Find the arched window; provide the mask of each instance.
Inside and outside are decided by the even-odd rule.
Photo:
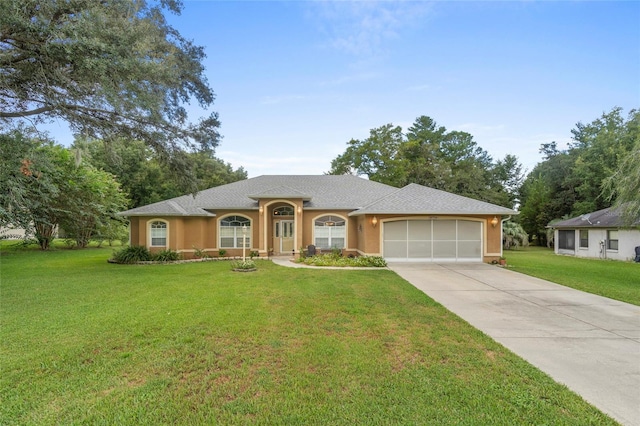
[[[163,247],[167,245],[167,223],[160,221],[154,221],[149,224],[150,232],[150,246],[154,247],[157,246],[163,246]]]
[[[346,223],[344,218],[329,215],[317,218],[314,222],[314,245],[319,248],[323,249],[338,248],[345,248],[346,234]]]
[[[294,216],[294,211],[293,207],[289,206],[280,206],[282,207],[278,207],[273,210],[273,215],[276,216]]]
[[[242,216],[228,216],[220,220],[220,237],[219,248],[242,248],[243,237],[245,240],[245,248],[251,248],[251,220]],[[242,231],[245,230],[246,234],[244,236]]]

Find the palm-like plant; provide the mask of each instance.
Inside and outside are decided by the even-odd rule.
[[[529,242],[529,237],[527,233],[520,224],[513,222],[508,221],[503,223],[503,248],[508,249],[516,248],[520,246],[524,247],[528,246]]]

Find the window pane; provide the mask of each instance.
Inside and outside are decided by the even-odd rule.
[[[588,234],[588,230],[580,230],[579,235],[580,233],[580,247],[583,248],[588,248],[589,244]]]
[[[220,247],[225,248],[233,248],[234,238],[232,237],[221,237],[220,242]]]
[[[575,230],[560,230],[558,234],[559,241],[558,242],[558,246],[560,249],[573,250],[575,249]]]
[[[330,248],[329,245],[329,238],[316,238],[315,242],[315,246],[322,249],[326,249]]]
[[[332,248],[344,248],[345,242],[344,238],[332,238],[330,244]]]

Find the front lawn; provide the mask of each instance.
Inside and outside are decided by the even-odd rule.
[[[537,247],[529,247],[524,249],[507,251],[504,252],[510,269],[580,290],[633,304],[640,305],[640,264],[636,263],[609,260],[587,259],[568,256],[555,255],[552,249]]]
[[[268,261],[258,261],[258,272],[233,273],[227,261],[161,265],[108,265],[109,249],[84,250],[58,250],[51,253],[3,250],[0,257],[1,305],[0,424],[324,424],[612,424],[616,423],[574,394],[464,322],[389,270],[316,270],[279,267]]]

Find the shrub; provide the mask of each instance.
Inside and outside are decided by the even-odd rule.
[[[130,264],[135,263],[141,261],[148,261],[152,258],[151,254],[147,248],[143,246],[129,246],[121,249],[122,250],[114,251],[112,259],[114,261],[117,263],[126,264]]]
[[[237,270],[247,270],[256,269],[256,265],[254,261],[250,259],[246,260],[242,261],[243,260],[233,261],[231,264],[232,269]]]
[[[202,258],[204,259],[209,258],[209,256],[204,249],[201,249],[194,246],[194,257],[198,258]]]
[[[386,267],[387,265],[383,257],[375,256],[344,257],[338,256],[332,252],[333,253],[308,257],[299,260],[300,262],[314,266],[328,266],[351,267]]]
[[[224,249],[220,249],[218,252],[218,256],[220,257],[224,257],[227,252],[228,251]]]
[[[181,254],[176,251],[170,249],[166,249],[156,253],[153,255],[151,260],[163,262],[176,261],[181,259]]]
[[[251,251],[250,254],[250,258],[253,259],[255,257],[259,257],[259,252],[257,251]]]

